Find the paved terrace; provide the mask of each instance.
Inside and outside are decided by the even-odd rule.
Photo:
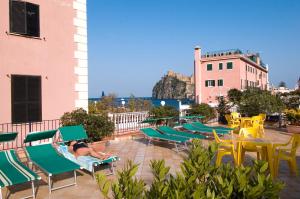
[[[121,158],[116,167],[118,171],[123,168],[127,160],[133,160],[141,165],[140,166],[136,176],[144,179],[146,183],[150,184],[152,180],[152,175],[149,166],[151,159],[163,159],[166,161],[166,165],[171,167],[170,172],[175,173],[175,171],[179,171],[179,166],[182,160],[186,155],[184,151],[178,154],[174,151],[172,149],[174,145],[170,145],[165,142],[157,142],[153,145],[147,146],[146,141],[142,138],[136,137],[134,140],[127,136],[119,138],[110,142],[105,151],[119,155]],[[39,186],[37,194],[37,198],[55,198],[62,199],[85,198],[96,199],[103,198],[98,188],[96,183],[89,174],[79,170],[77,181],[78,182],[77,186],[73,186],[55,191],[50,195],[48,193],[48,188],[46,182],[46,178],[42,177],[42,181],[39,182]],[[300,197],[300,176],[296,177],[290,174],[287,163],[283,161],[280,165],[279,178],[286,183],[285,189],[282,191],[281,198],[295,199]],[[272,140],[281,143],[286,142],[289,138],[288,134],[282,131],[266,129],[266,136]],[[18,190],[18,192],[12,195],[10,198],[19,198],[31,192],[30,185],[27,186],[13,187],[12,190]],[[54,185],[59,185],[70,182],[72,179],[72,175],[67,174],[56,177],[57,181]],[[256,153],[247,153],[250,155],[246,156],[246,164],[249,164],[251,159],[256,157]],[[298,170],[300,163],[300,151],[298,151],[297,155]],[[230,156],[224,161],[231,161]],[[204,141],[204,144],[208,144],[209,141]],[[6,192],[6,189],[3,190],[3,196]],[[113,179],[116,177],[112,176],[109,178]]]

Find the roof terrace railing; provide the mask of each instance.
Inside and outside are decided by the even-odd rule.
[[[16,124],[10,123],[6,123],[0,124],[0,133],[13,132],[18,132],[18,135],[15,141],[11,142],[4,143],[0,143],[0,150],[4,150],[14,148],[21,148],[25,146],[23,142],[28,133],[38,131],[43,131],[57,129],[62,125],[60,119],[55,119],[53,120],[45,120],[38,122],[20,123]],[[142,112],[135,112],[119,113],[115,113],[109,114],[111,121],[115,123],[115,128],[114,135],[120,135],[132,132],[138,131],[142,128],[149,127],[150,125],[146,123],[141,123],[148,117],[149,113],[146,111]],[[55,139],[59,139],[59,134],[57,134]],[[48,142],[50,140],[44,140],[44,142]]]

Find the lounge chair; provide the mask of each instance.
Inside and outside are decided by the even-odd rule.
[[[212,134],[214,129],[212,128],[200,128],[195,126],[191,124],[186,123],[188,124],[183,124],[182,127],[187,130],[190,131],[194,132],[207,133]],[[216,133],[219,134],[227,134],[230,132],[227,130],[215,129]]]
[[[0,154],[0,198],[2,199],[2,188],[24,183],[31,182],[32,190],[32,195],[23,198],[35,198],[35,189],[34,182],[41,179],[42,178],[21,163],[18,158],[16,154],[15,150],[11,149],[9,150],[1,151]],[[0,134],[0,141],[1,143],[6,142],[13,141],[17,138],[17,133],[15,132],[10,132],[12,133],[8,133]],[[8,198],[11,193],[8,188],[8,190],[5,198]]]
[[[110,166],[111,171],[108,175],[114,174],[114,163],[121,158],[115,156],[111,156],[108,158],[104,160],[89,156],[80,156],[76,158],[73,154],[68,151],[68,146],[64,145],[65,144],[60,144],[59,148],[58,146],[58,151],[62,154],[68,159],[78,164],[83,168],[92,173],[92,175],[95,179],[95,167],[105,164],[109,163],[111,167]],[[60,127],[59,130],[61,137],[63,140],[65,142],[77,140],[84,140],[88,138],[88,137],[85,130],[82,125],[78,125],[76,126],[68,126]]]
[[[187,145],[186,143],[191,139],[189,138],[176,136],[170,135],[162,134],[152,128],[143,128],[139,130],[148,138],[148,144],[150,144],[153,139],[163,140],[166,141],[173,142],[175,146],[177,152],[179,152],[179,148],[178,148],[177,144],[182,144],[185,146],[181,148],[183,149],[187,149]]]
[[[43,144],[32,146],[27,146],[25,147],[28,158],[48,176],[48,180],[49,194],[54,190],[74,185],[76,185],[76,169],[80,169],[80,165],[73,162],[60,155],[52,145],[47,143],[48,144]],[[74,172],[74,181],[73,183],[58,187],[53,187],[51,179],[52,176],[61,174],[67,172]],[[33,132],[27,135],[23,143],[30,143],[41,140],[50,139],[56,134],[57,130],[49,130],[51,131],[37,132]]]
[[[170,135],[183,137],[191,139],[204,139],[207,137],[203,135],[189,133],[182,131],[178,131],[168,126],[161,126],[157,128],[159,129],[158,130],[165,134]]]
[[[200,122],[194,122],[191,124],[199,128],[210,128],[220,130],[230,131],[235,129],[233,128],[231,128],[219,126],[208,126]]]

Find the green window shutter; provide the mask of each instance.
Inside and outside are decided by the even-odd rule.
[[[227,62],[227,69],[232,69],[233,67],[233,63],[231,62]]]
[[[212,64],[207,64],[207,71],[212,71]]]
[[[223,68],[223,63],[219,63],[219,70],[222,70]]]
[[[205,87],[208,87],[208,80],[206,80],[205,83]]]
[[[219,80],[218,81],[218,86],[223,86],[223,80],[221,79]]]

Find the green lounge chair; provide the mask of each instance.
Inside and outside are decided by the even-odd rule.
[[[15,151],[12,149],[8,150],[2,151],[0,153],[0,198],[2,198],[2,188],[24,183],[31,182],[32,190],[32,195],[24,197],[25,198],[35,198],[35,189],[34,182],[41,179],[41,177],[36,174],[20,162],[17,156]],[[0,143],[13,141],[15,140],[17,136],[17,132],[12,132],[8,133],[0,134]],[[8,190],[5,198],[7,198],[11,195],[10,191],[8,195],[9,188]]]
[[[148,138],[148,144],[152,143],[151,142],[151,140],[155,139],[162,140],[166,141],[173,142],[175,146],[177,152],[179,152],[179,148],[178,148],[177,144],[182,144],[185,146],[181,148],[183,149],[187,149],[187,144],[186,144],[190,139],[190,138],[175,136],[170,135],[162,134],[152,128],[143,128],[139,130]]]
[[[67,146],[61,144],[59,147],[58,151],[64,155],[64,156],[70,160],[75,162],[88,171],[91,172],[93,177],[95,178],[95,167],[105,164],[109,163],[111,167],[110,166],[111,171],[108,175],[114,174],[114,164],[117,160],[121,159],[120,158],[116,156],[112,156],[104,160],[98,159],[94,157],[88,156],[80,156],[77,158],[72,154],[68,151]],[[77,140],[84,140],[88,138],[88,137],[84,128],[81,124],[76,126],[68,126],[60,127],[59,130],[62,140],[65,142]]]
[[[209,128],[221,130],[230,131],[234,130],[234,128],[231,128],[219,126],[208,126],[200,122],[194,122],[191,124],[199,128]]]
[[[196,132],[205,133],[212,134],[214,129],[212,128],[200,128],[188,123],[184,124],[183,123],[182,127],[187,130],[189,131]],[[228,134],[229,132],[228,130],[224,130],[216,129],[214,130],[218,133],[216,134]]]
[[[39,144],[41,145],[29,146],[25,147],[27,155],[31,161],[45,173],[48,177],[48,185],[50,194],[54,190],[74,185],[76,185],[76,170],[81,168],[79,165],[73,162],[58,154],[51,144]],[[74,182],[70,184],[58,187],[53,187],[51,179],[51,176],[61,174],[66,172],[74,172]],[[42,140],[53,138],[57,130],[49,130],[51,131],[36,132],[28,134],[25,139],[23,143],[29,143],[37,141]]]
[[[161,126],[157,128],[159,129],[158,130],[165,134],[170,135],[178,136],[183,137],[185,137],[191,139],[204,139],[207,137],[203,135],[189,133],[181,131],[178,131],[168,126]]]

